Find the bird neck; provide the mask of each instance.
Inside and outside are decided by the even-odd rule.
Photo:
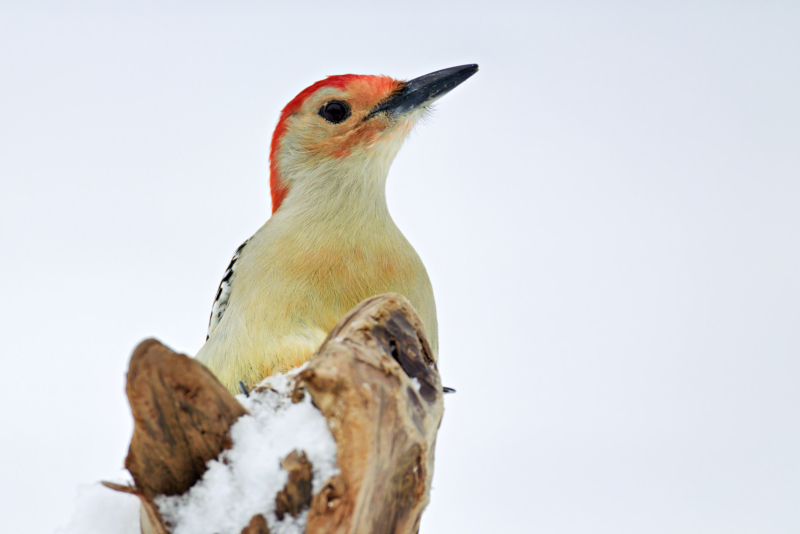
[[[290,178],[289,192],[278,210],[272,216],[284,225],[330,239],[343,238],[363,238],[364,235],[398,231],[390,216],[386,199],[385,187],[390,163],[386,165],[377,165],[372,162],[360,165],[351,161],[343,163],[336,161],[305,167],[295,167]]]

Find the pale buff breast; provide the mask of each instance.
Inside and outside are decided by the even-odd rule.
[[[343,315],[362,300],[375,294],[395,292],[406,296],[416,308],[426,328],[434,354],[439,354],[435,304],[431,284],[424,266],[415,251],[393,224],[379,231],[363,232],[356,239],[342,240],[321,232],[313,232],[318,238],[312,239],[295,229],[290,233],[281,232],[281,226],[268,223],[249,240],[240,257],[227,310],[210,338],[196,357],[211,369],[229,389],[236,390],[239,380],[251,385],[270,374],[287,370],[307,360]]]

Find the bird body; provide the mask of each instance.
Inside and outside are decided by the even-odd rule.
[[[401,82],[388,77],[346,75],[327,78],[307,88],[284,108],[271,144],[271,190],[274,214],[236,253],[223,279],[213,307],[207,341],[195,357],[211,369],[228,389],[235,391],[240,380],[248,386],[273,373],[285,371],[306,361],[345,313],[362,300],[378,293],[395,292],[406,296],[419,313],[436,358],[438,351],[437,317],[432,287],[421,259],[393,221],[387,207],[385,187],[389,169],[404,140],[430,102],[454,86],[433,95],[424,95],[410,82]],[[428,96],[412,107],[413,99]]]

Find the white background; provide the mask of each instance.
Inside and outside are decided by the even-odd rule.
[[[442,532],[621,533],[787,533],[800,531],[800,7],[797,2],[450,2],[332,3],[278,2],[79,2],[51,4],[5,0],[0,8],[0,182],[1,359],[0,518],[3,532],[49,532],[71,520],[78,485],[110,477],[121,467],[133,427],[123,389],[127,358],[140,339],[153,336],[191,355],[203,344],[211,302],[232,252],[269,217],[267,144],[280,110],[299,90],[330,73],[386,74],[407,79],[441,68],[476,62],[480,72],[438,103],[434,118],[417,129],[394,163],[387,190],[393,216],[425,261],[435,288],[441,328],[441,374],[458,393],[449,397],[439,437],[431,505],[423,517],[422,534]]]

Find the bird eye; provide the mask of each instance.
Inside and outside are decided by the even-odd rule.
[[[350,113],[350,108],[345,102],[333,100],[327,103],[320,108],[319,113],[320,116],[333,123],[340,123],[349,117]]]

